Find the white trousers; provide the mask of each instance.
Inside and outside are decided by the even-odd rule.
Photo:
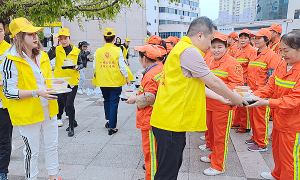
[[[28,125],[23,125],[19,126],[19,131],[21,135],[25,145],[23,152],[25,157],[24,156],[24,160],[25,176],[26,180],[36,180],[38,172],[39,172],[38,167],[38,159],[40,143],[41,134],[44,140],[45,150],[45,156],[46,168],[48,171],[48,175],[53,175],[57,174],[59,165],[58,162],[58,127],[57,120],[56,116],[50,119],[49,110],[49,106],[43,106],[44,115],[46,120],[40,122]]]
[[[83,68],[79,70],[80,76],[79,84],[78,89],[79,91],[79,89],[83,90],[84,86],[85,79],[84,68]]]

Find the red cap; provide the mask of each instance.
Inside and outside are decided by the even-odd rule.
[[[270,28],[264,28],[260,29],[256,34],[255,32],[254,36],[265,36],[269,38],[270,40],[271,38],[271,33],[269,29]]]
[[[237,41],[238,39],[239,38],[237,33],[236,32],[232,32],[227,36],[231,37]]]
[[[161,37],[160,37],[156,35],[152,35],[152,37],[151,35],[147,43],[148,44],[161,44],[162,42],[162,41]]]
[[[239,35],[243,33],[248,34],[249,34],[249,37],[254,37],[253,33],[252,35],[251,32],[251,31],[247,29],[244,29],[240,31]]]
[[[157,46],[160,51],[162,59],[164,57],[165,57],[166,54],[167,56],[167,51],[166,50],[163,46],[159,45],[156,45],[155,44],[156,48]]]
[[[222,41],[226,41],[227,43],[228,36],[224,34],[219,32],[215,32],[215,34],[214,39],[218,39]]]
[[[152,59],[157,60],[158,57],[161,57],[161,52],[159,48],[157,46],[153,45],[146,45],[142,46],[136,46],[133,48],[137,51],[144,53],[147,57]]]
[[[282,32],[282,27],[281,26],[277,24],[273,24],[269,29],[270,31],[273,30],[281,34]]]
[[[170,43],[171,41],[174,45],[178,42],[177,41],[173,36],[169,36],[165,41],[165,42]]]
[[[173,46],[171,44],[167,43],[166,44],[167,50],[167,54],[171,53],[170,52],[173,48]]]

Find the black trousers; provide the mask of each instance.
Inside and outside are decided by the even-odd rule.
[[[67,115],[69,116],[69,127],[74,127],[75,114],[75,110],[74,103],[76,95],[78,88],[78,86],[77,85],[72,88],[68,84],[68,88],[71,88],[72,90],[71,92],[66,94],[62,94],[58,95],[58,100],[59,112],[57,116],[58,119],[61,119],[61,117],[64,111],[64,107]]]
[[[161,129],[154,127],[152,127],[153,132],[156,139],[157,145],[157,171],[154,178],[156,180],[176,180],[178,175],[179,170],[181,166],[182,162],[183,151],[185,147],[186,143],[186,132],[177,132],[169,131]]]
[[[0,108],[0,173],[8,173],[8,168],[10,161],[11,152],[12,144],[12,134],[13,128],[8,111],[7,109]]]

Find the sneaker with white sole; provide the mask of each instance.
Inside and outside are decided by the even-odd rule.
[[[275,179],[271,174],[271,172],[262,172],[261,175],[262,178],[270,180],[275,180]]]
[[[211,159],[209,157],[205,156],[204,156],[199,159],[203,162],[210,163],[211,161]]]
[[[203,173],[206,175],[211,176],[217,175],[225,173],[225,171],[219,171],[210,167],[211,168],[205,169]]]
[[[84,93],[82,89],[78,89],[77,93],[82,95]]]
[[[207,148],[206,144],[202,144],[204,145],[200,145],[199,148],[201,150],[206,150]]]
[[[206,141],[206,140],[205,136],[201,136],[200,139],[204,141]]]
[[[63,125],[63,123],[61,119],[57,119],[58,123],[58,127],[62,127]]]
[[[259,147],[258,145],[256,145],[248,147],[248,150],[254,152],[260,152],[267,151],[267,149],[268,151],[267,146],[263,147]]]
[[[246,140],[245,143],[249,145],[253,145],[257,143],[253,140],[251,139],[248,140]]]

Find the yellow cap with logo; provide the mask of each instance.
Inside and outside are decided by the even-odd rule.
[[[106,28],[104,31],[104,36],[114,36],[115,34],[114,30],[112,29],[114,28]]]
[[[20,32],[26,32],[31,33],[39,31],[43,31],[45,29],[41,27],[35,27],[25,18],[21,17],[13,20],[12,21],[9,25],[9,29],[12,35],[10,35],[10,38],[12,38]]]
[[[131,39],[127,38],[124,40],[130,42],[130,40]]]
[[[59,30],[59,31],[57,35],[58,36],[62,36],[60,35],[66,36],[70,36],[70,33],[68,28],[62,28],[60,29]]]

